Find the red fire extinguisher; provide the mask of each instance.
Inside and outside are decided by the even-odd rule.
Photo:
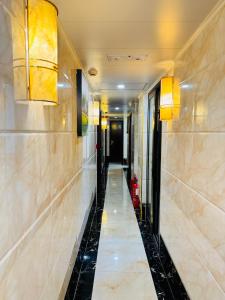
[[[139,193],[139,189],[138,180],[136,176],[134,176],[131,181],[131,195],[132,201],[134,208],[139,208],[140,204]]]
[[[136,176],[135,176],[131,179],[130,188],[131,197],[132,199],[135,195],[135,185],[138,181]]]
[[[136,196],[136,197],[132,199],[133,205],[135,209],[139,208],[140,204],[140,201],[139,196]]]

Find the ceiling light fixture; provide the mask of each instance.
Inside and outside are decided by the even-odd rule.
[[[120,108],[119,107],[115,107],[115,110],[120,110]]]
[[[123,84],[118,84],[117,87],[119,89],[125,89],[125,85]]]
[[[192,86],[189,84],[182,84],[181,87],[183,89],[188,89]]]

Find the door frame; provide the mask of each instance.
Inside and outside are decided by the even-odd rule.
[[[147,154],[146,177],[146,193],[146,200],[149,199],[149,194],[152,190],[152,203],[147,211],[149,211],[149,216],[148,216],[151,226],[153,235],[159,236],[160,232],[160,196],[161,174],[161,152],[162,130],[162,123],[160,120],[160,84],[158,84],[148,93],[148,106],[147,129]],[[151,187],[149,185],[149,164],[150,160],[149,156],[150,142],[150,101],[154,95],[155,114],[154,112],[154,125],[155,123],[153,134],[152,156],[152,160]]]
[[[128,165],[127,180],[130,188],[130,184],[132,175],[132,113],[128,116],[127,121],[127,126],[128,142],[128,146],[127,161]]]
[[[102,153],[102,130],[101,119],[102,113],[100,110],[99,117],[99,125],[97,125],[97,143],[96,147],[97,151],[97,190],[99,191],[101,190],[102,170],[102,158],[103,160]]]

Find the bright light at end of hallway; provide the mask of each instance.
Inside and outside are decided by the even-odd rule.
[[[118,84],[117,87],[119,89],[125,89],[125,85],[123,84]]]

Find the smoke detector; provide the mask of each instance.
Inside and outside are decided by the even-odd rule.
[[[97,69],[93,68],[91,68],[88,70],[88,74],[91,76],[96,76],[98,73]]]

